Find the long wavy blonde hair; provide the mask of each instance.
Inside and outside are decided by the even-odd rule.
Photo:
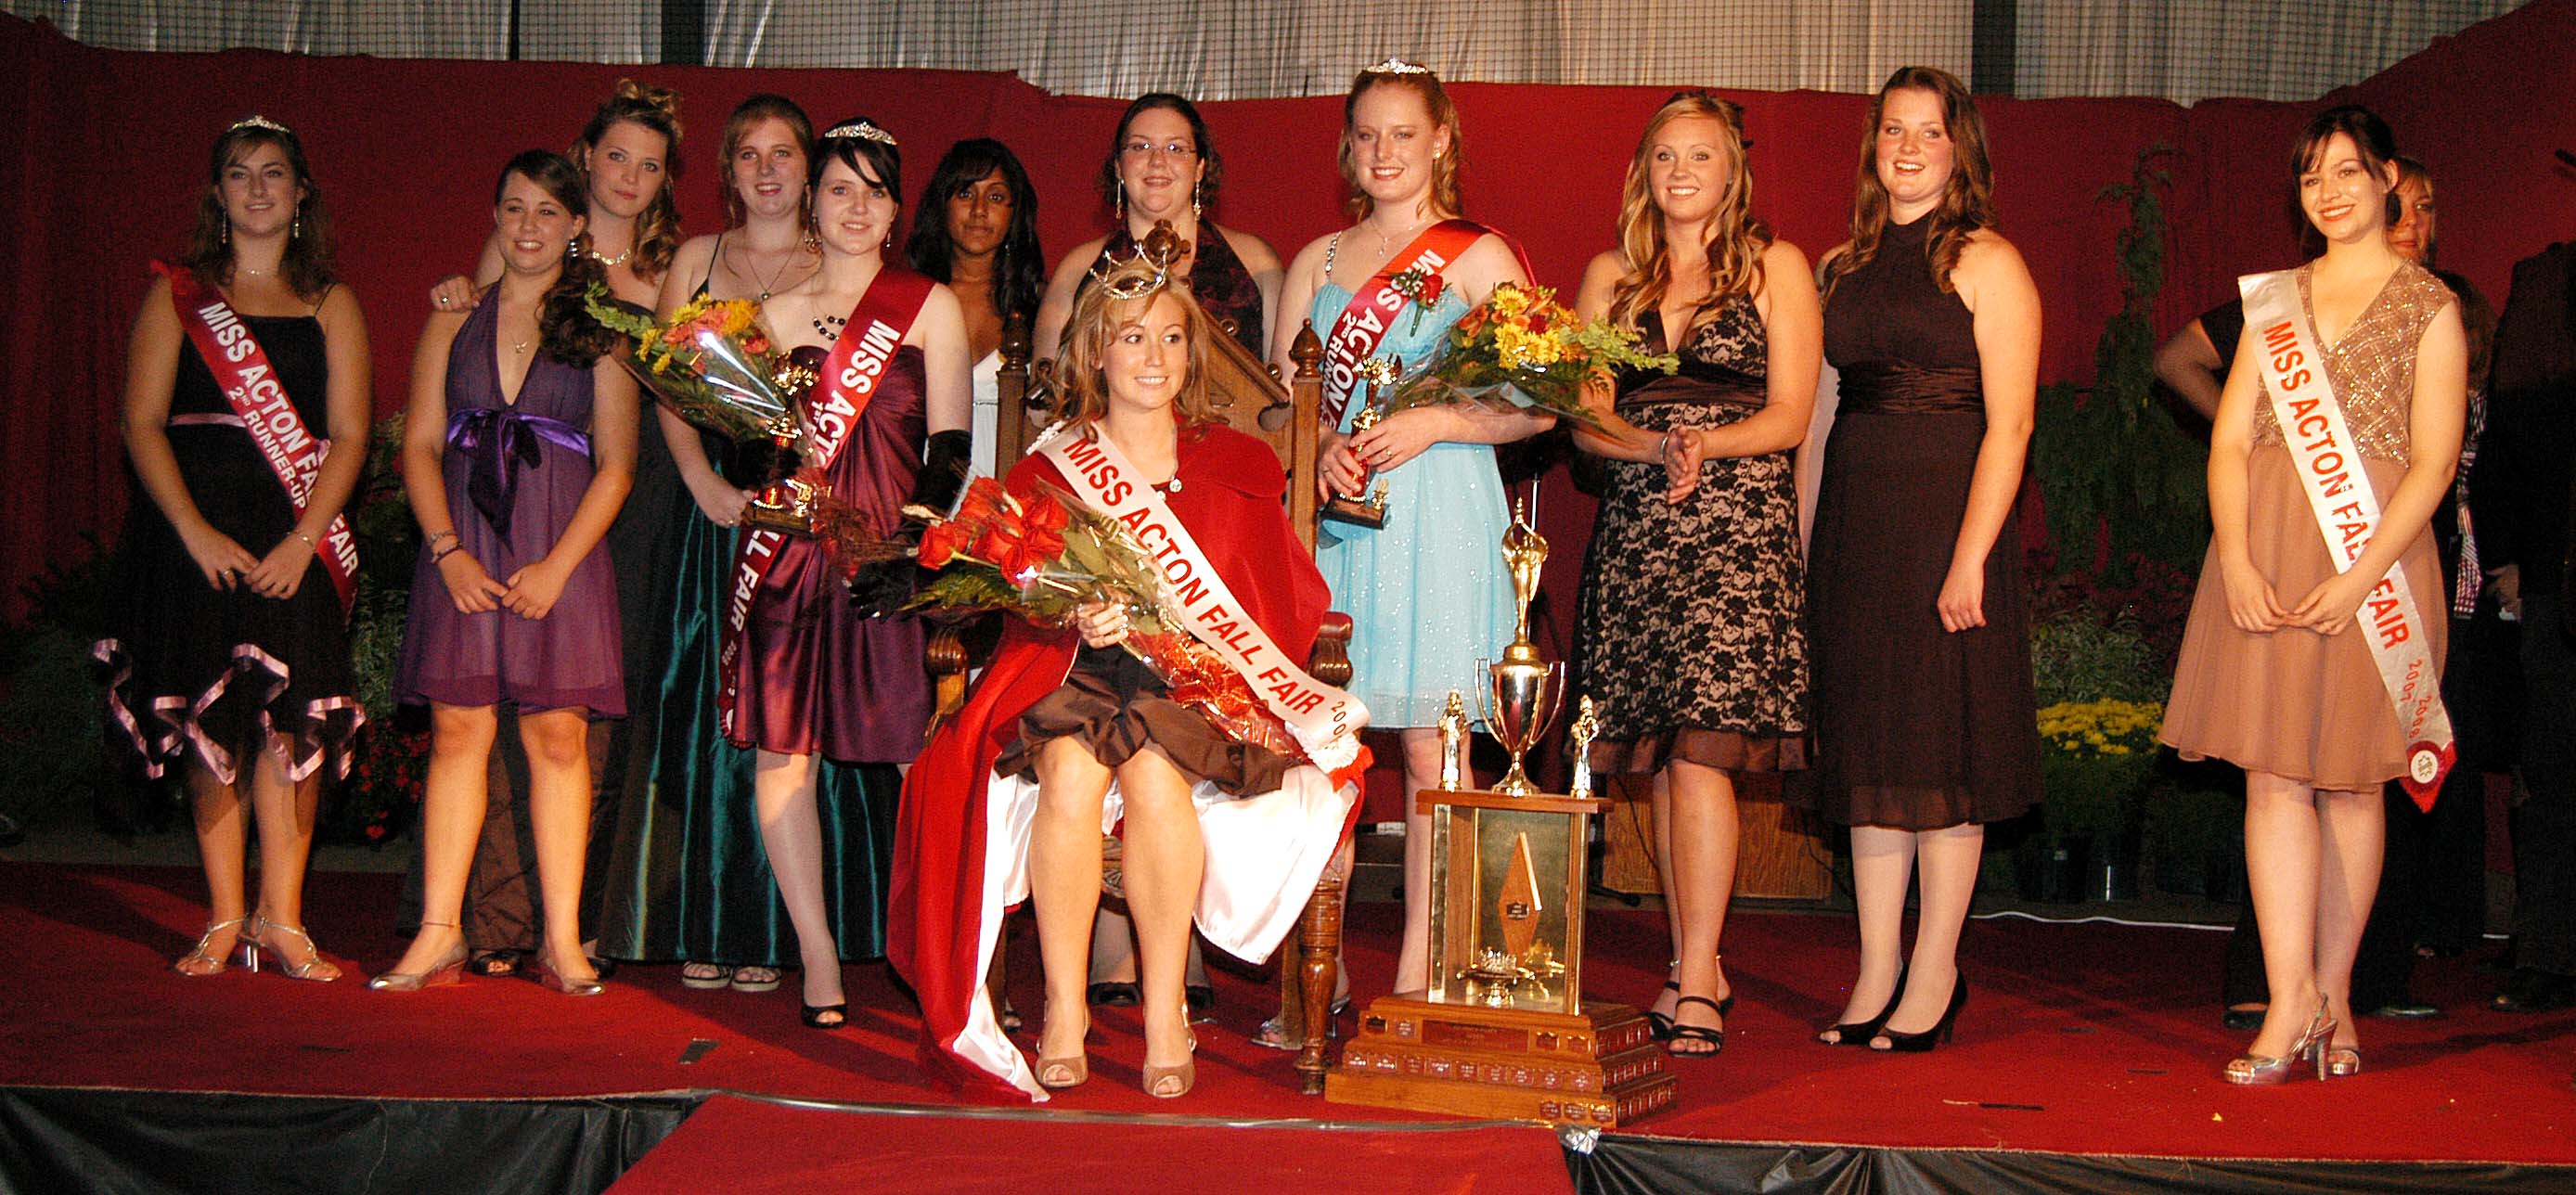
[[[1766,281],[1761,258],[1774,239],[1766,224],[1750,213],[1753,181],[1741,128],[1740,107],[1704,91],[1676,92],[1653,114],[1639,140],[1626,175],[1617,230],[1620,249],[1630,269],[1615,285],[1608,318],[1622,326],[1636,327],[1641,313],[1659,310],[1673,282],[1672,247],[1666,240],[1663,215],[1653,197],[1651,156],[1657,133],[1674,120],[1697,117],[1715,120],[1724,128],[1720,141],[1729,170],[1725,193],[1703,231],[1700,249],[1708,259],[1710,290],[1692,312],[1692,322],[1735,296],[1757,294]],[[1668,343],[1676,342],[1686,327],[1665,330]]]

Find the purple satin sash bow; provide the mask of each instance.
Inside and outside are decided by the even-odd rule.
[[[451,415],[446,441],[449,446],[472,454],[467,496],[497,534],[508,535],[520,473],[541,463],[541,442],[550,442],[588,457],[591,443],[586,432],[563,421],[520,413],[512,409],[484,407],[458,411]]]

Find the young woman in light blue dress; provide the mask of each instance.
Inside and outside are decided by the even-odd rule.
[[[1436,725],[1452,688],[1475,704],[1479,659],[1497,659],[1513,633],[1515,602],[1498,546],[1510,519],[1492,445],[1521,440],[1551,426],[1546,416],[1494,413],[1464,403],[1409,409],[1354,434],[1350,420],[1366,405],[1364,391],[1345,404],[1339,425],[1324,432],[1320,473],[1327,495],[1362,496],[1385,484],[1388,504],[1383,529],[1327,520],[1318,531],[1318,560],[1339,609],[1355,619],[1350,691],[1369,707],[1373,726],[1401,733],[1407,793],[1436,785],[1441,771]],[[1408,258],[1414,242],[1460,216],[1458,177],[1463,142],[1456,111],[1434,73],[1392,59],[1358,74],[1347,96],[1339,159],[1356,224],[1306,245],[1290,265],[1279,310],[1308,313],[1319,336],[1329,337],[1355,293],[1371,290],[1386,264]],[[1440,287],[1430,305],[1411,300],[1393,314],[1370,356],[1397,358],[1409,374],[1437,359],[1450,327],[1502,283],[1529,284],[1518,249],[1498,233],[1482,232],[1443,256]],[[1428,821],[1408,807],[1405,880],[1407,919],[1395,990],[1422,990],[1426,985]],[[1271,354],[1288,377],[1298,320],[1280,319]]]

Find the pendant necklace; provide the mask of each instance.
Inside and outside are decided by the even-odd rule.
[[[801,240],[786,256],[766,280],[759,280],[755,274],[753,279],[761,283],[757,301],[764,304],[775,291],[777,282],[788,270],[795,259],[806,246]],[[750,252],[747,248],[744,252],[748,262],[750,259]]]

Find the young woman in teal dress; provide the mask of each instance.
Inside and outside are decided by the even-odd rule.
[[[1325,401],[1341,413],[1324,434],[1320,481],[1332,495],[1361,496],[1384,482],[1389,500],[1383,528],[1327,521],[1318,533],[1318,561],[1340,609],[1355,619],[1350,691],[1371,709],[1373,726],[1400,730],[1407,792],[1436,785],[1441,769],[1437,724],[1450,690],[1475,694],[1478,658],[1497,658],[1512,634],[1516,606],[1498,546],[1509,517],[1493,446],[1526,438],[1551,426],[1546,416],[1496,414],[1464,403],[1409,409],[1354,433],[1351,422],[1367,398],[1344,387]],[[1441,354],[1448,329],[1501,283],[1529,284],[1519,251],[1507,238],[1460,221],[1459,168],[1464,145],[1457,112],[1432,71],[1393,59],[1358,74],[1347,96],[1339,159],[1354,225],[1309,243],[1292,261],[1282,292],[1281,311],[1305,314],[1328,343],[1356,294],[1378,292],[1382,270],[1432,248],[1442,284],[1429,306],[1410,300],[1381,324],[1386,334],[1349,355],[1398,359],[1409,374]],[[1409,808],[1405,877],[1407,918],[1395,990],[1426,987],[1428,821]],[[1284,376],[1294,376],[1289,351],[1301,321],[1281,319],[1271,352]]]
[[[775,884],[756,812],[753,752],[729,745],[718,728],[717,707],[723,588],[735,560],[739,521],[749,495],[708,459],[724,448],[663,410],[661,428],[693,506],[678,529],[669,624],[673,640],[654,706],[634,710],[654,726],[636,739],[651,757],[635,760],[605,887],[600,950],[609,958],[683,961],[684,985],[765,993],[780,984],[779,962],[795,949],[794,928]],[[721,139],[727,230],[683,244],[665,277],[660,313],[667,315],[695,295],[764,302],[811,279],[821,266],[804,206],[814,129],[803,111],[783,97],[756,94],[731,113]],[[815,783],[823,898],[843,958],[881,956],[886,862],[900,778],[892,764],[849,764],[823,759]],[[837,977],[808,976],[808,1004],[839,1003]]]

